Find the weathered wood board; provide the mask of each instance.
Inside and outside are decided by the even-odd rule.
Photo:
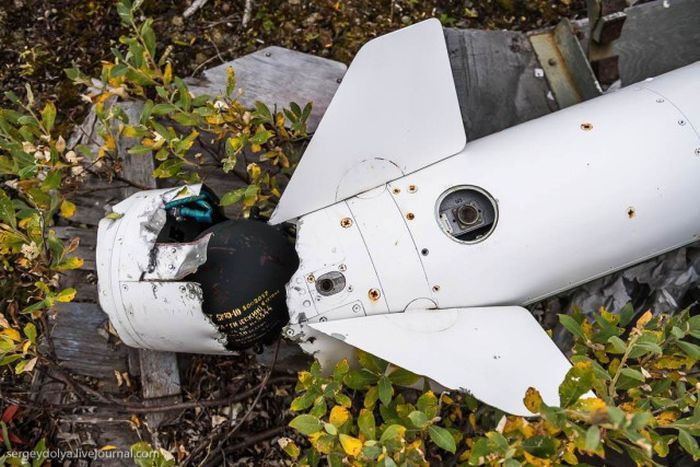
[[[445,36],[454,78],[468,140],[476,139],[531,119],[539,117],[558,109],[526,35],[519,32],[467,30],[445,28]]]
[[[614,44],[613,50],[619,55],[619,68],[623,86],[638,82],[650,77],[656,76],[700,60],[700,0],[659,0],[626,9],[627,19],[623,27],[621,36]]]
[[[309,102],[313,102],[313,109],[307,125],[311,131],[315,130],[346,70],[346,65],[339,62],[279,47],[272,46],[210,69],[203,73],[203,78],[190,81],[191,91],[196,94],[220,95],[225,93],[227,82],[227,68],[234,68],[237,84],[235,93],[241,92],[240,101],[247,106],[253,108],[255,101],[260,101],[272,108],[288,107],[290,102],[295,102],[302,106]]]

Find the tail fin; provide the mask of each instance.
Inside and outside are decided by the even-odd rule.
[[[413,372],[430,378],[447,388],[465,390],[481,401],[509,413],[527,416],[532,414],[524,407],[523,398],[528,388],[533,387],[539,390],[545,403],[549,405],[559,405],[558,388],[570,367],[570,363],[527,310],[519,306],[470,308],[438,310],[424,310],[314,323],[308,323],[313,328]]]

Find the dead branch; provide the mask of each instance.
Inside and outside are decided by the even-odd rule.
[[[188,18],[193,15],[209,1],[207,0],[195,0],[183,13],[183,18]]]

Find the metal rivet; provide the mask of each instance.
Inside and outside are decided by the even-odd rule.
[[[342,78],[337,78],[336,81],[339,85],[342,81]]]
[[[375,302],[381,297],[381,293],[378,289],[374,288],[373,288],[368,291],[368,295],[369,299],[373,302]]]
[[[353,223],[351,218],[347,217],[345,217],[341,219],[340,223],[341,227],[346,228],[347,228],[351,227]]]
[[[585,131],[589,131],[592,130],[593,126],[590,122],[585,122],[580,125],[580,128]]]
[[[551,66],[556,66],[557,62],[556,59],[552,58],[551,57],[548,61],[548,64]]]
[[[409,220],[414,220],[415,218],[415,214],[411,212],[410,212],[406,214],[406,218]]]
[[[346,271],[347,267],[345,264],[341,264],[338,266],[338,270],[342,272],[342,271]]]
[[[325,317],[322,317],[318,320],[321,322],[325,322],[329,319],[328,318],[324,316]]]
[[[352,308],[352,311],[356,313],[360,312],[362,309],[360,305],[358,304],[354,304]]]
[[[285,330],[287,336],[292,336],[296,333],[295,332],[292,328],[287,328],[286,331]]]
[[[265,55],[267,57],[271,57],[271,52],[266,52]]]
[[[423,248],[421,251],[421,253],[423,256],[427,256],[429,254],[429,250],[427,248]]]
[[[306,279],[308,283],[312,283],[316,280],[315,279],[314,275],[311,274],[307,276]]]
[[[686,123],[686,121],[681,119],[682,120],[678,120],[678,124],[681,126],[684,126]]]
[[[412,184],[408,186],[408,191],[411,193],[415,193],[417,190],[417,186],[413,184]]]
[[[440,290],[440,286],[438,285],[434,285],[432,288],[433,292],[439,292]]]

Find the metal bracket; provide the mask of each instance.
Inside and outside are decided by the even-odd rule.
[[[602,94],[602,90],[568,19],[563,19],[554,29],[530,35],[529,39],[542,68],[559,107],[564,108],[598,96]]]

